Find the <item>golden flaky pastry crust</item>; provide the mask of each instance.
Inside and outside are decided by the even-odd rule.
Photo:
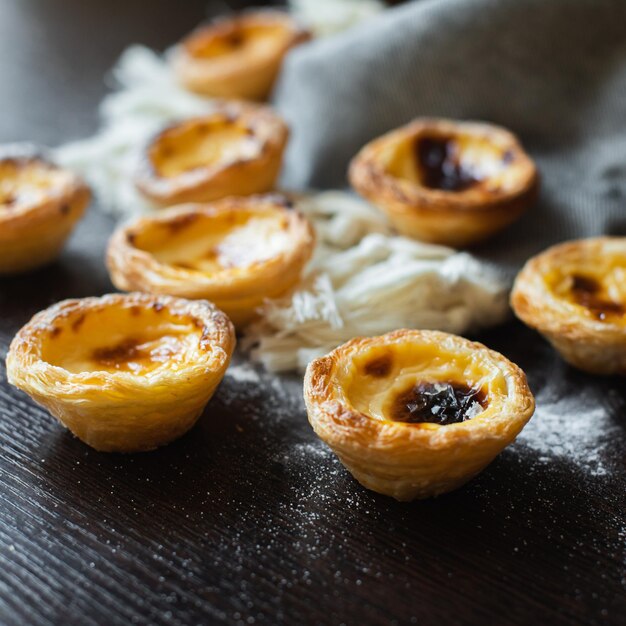
[[[283,152],[289,136],[288,126],[268,107],[238,102],[223,102],[215,105],[211,113],[172,124],[156,135],[148,144],[135,177],[135,183],[140,192],[155,204],[163,206],[186,202],[206,202],[232,195],[248,195],[272,190],[281,167]]]
[[[113,233],[108,247],[107,262],[112,281],[119,289],[171,294],[184,297],[209,299],[226,312],[238,327],[250,321],[266,298],[276,298],[288,292],[299,282],[302,270],[313,251],[315,238],[311,225],[302,214],[291,208],[291,204],[283,195],[267,195],[225,199],[209,204],[191,204],[170,208],[154,216],[141,218]]]
[[[66,240],[91,199],[89,190],[79,177],[71,172],[58,167],[31,150],[18,147],[6,146],[0,150],[0,274],[19,273],[40,267],[54,260],[59,254]]]
[[[211,303],[144,294],[115,294],[96,298],[63,301],[39,313],[17,333],[11,344],[7,360],[8,380],[46,408],[85,443],[100,451],[132,452],[150,450],[176,439],[193,426],[221,380],[229,363],[235,344],[234,329],[226,316]]]
[[[626,237],[598,237],[567,242],[552,247],[529,260],[516,278],[511,297],[511,304],[517,316],[528,325],[541,332],[569,364],[588,372],[602,374],[626,374]]]
[[[534,410],[534,400],[522,371],[500,354],[460,337],[436,331],[399,330],[378,337],[353,339],[327,355],[310,363],[305,376],[304,395],[310,422],[318,436],[327,443],[354,477],[365,487],[403,501],[439,495],[459,487],[481,471],[506,446],[512,442],[530,418]],[[408,423],[392,419],[394,402],[409,388],[424,383],[452,383],[472,387],[483,395],[483,405],[475,416],[465,421],[443,425],[431,423]]]
[[[534,201],[538,188],[537,170],[515,136],[505,129],[485,123],[459,122],[441,119],[420,118],[407,125],[384,135],[367,144],[351,162],[348,178],[356,191],[387,213],[394,226],[402,234],[429,242],[459,247],[470,245],[484,240],[516,220]]]
[[[215,97],[261,100],[267,98],[278,74],[284,57],[291,48],[310,39],[311,35],[286,13],[273,10],[255,10],[241,13],[232,17],[220,18],[208,25],[199,28],[181,42],[173,58],[173,68],[180,82],[191,91]]]

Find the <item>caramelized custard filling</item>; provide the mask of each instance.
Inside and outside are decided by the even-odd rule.
[[[21,206],[28,206],[42,201],[47,193],[54,192],[62,186],[64,178],[63,173],[31,163],[21,165],[17,162],[12,160],[0,162],[0,212],[6,210],[13,210]]]
[[[602,321],[611,316],[619,316],[624,315],[625,311],[624,305],[611,300],[602,295],[602,286],[599,281],[592,277],[579,274],[574,274],[571,278],[572,282],[571,287],[571,294],[574,301],[578,304],[588,309],[597,319]]]
[[[461,422],[471,419],[483,411],[487,405],[487,397],[484,391],[456,382],[420,382],[413,385],[398,395],[392,404],[389,419],[395,421],[413,424],[422,423],[434,423],[442,426]]]
[[[56,322],[42,343],[42,360],[75,374],[96,372],[125,373],[144,375],[154,373],[161,369],[175,370],[186,365],[190,355],[199,350],[206,351],[211,349],[206,340],[207,330],[199,320],[189,317],[173,315],[158,302],[147,308],[137,306],[109,311],[105,309],[88,311],[74,317]]]
[[[396,341],[389,343],[374,343],[374,337],[371,343],[339,364],[336,371],[337,382],[346,403],[359,413],[375,420],[413,424],[417,428],[429,429],[470,420],[487,411],[508,393],[508,383],[503,372],[493,367],[488,360],[473,351],[458,351],[446,344]]]
[[[207,273],[248,267],[253,264],[266,261],[285,251],[290,246],[289,225],[286,216],[270,210],[251,212],[243,210],[212,217],[200,214],[183,216],[184,219],[156,224],[147,231],[134,238],[134,246],[151,253],[159,262],[184,269]]]
[[[221,28],[217,27],[212,31],[201,32],[187,43],[187,50],[189,54],[198,59],[214,60],[241,54],[259,56],[271,53],[275,49],[288,41],[289,33],[287,29],[279,25],[249,25],[234,24]]]
[[[403,137],[392,143],[381,155],[382,162],[387,173],[423,188],[453,193],[459,193],[481,186],[491,190],[506,189],[515,183],[515,154],[511,149],[507,149],[486,137],[467,134],[444,134],[437,132],[422,132]]]
[[[128,338],[114,346],[97,348],[92,351],[91,360],[97,365],[98,369],[112,372],[117,371],[131,372],[137,374],[145,373],[173,360],[177,360],[183,348],[183,343],[180,338],[172,335],[167,335],[154,339],[148,339]]]
[[[468,189],[480,181],[476,174],[465,167],[460,160],[460,146],[453,137],[434,137],[420,136],[415,139],[414,148],[415,160],[421,182],[426,187],[445,191],[458,192]]]
[[[168,130],[162,134],[150,151],[150,157],[153,167],[160,176],[170,178],[202,168],[221,166],[255,158],[260,154],[261,144],[250,129],[235,120],[221,119],[201,121]]]

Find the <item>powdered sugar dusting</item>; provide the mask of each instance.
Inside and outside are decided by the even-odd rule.
[[[602,460],[611,441],[620,436],[620,428],[611,419],[605,408],[595,403],[583,393],[574,396],[556,399],[543,392],[537,398],[537,409],[536,413],[519,437],[518,442],[540,453],[539,461],[549,464],[556,458],[568,461],[576,465],[588,475],[602,476],[607,474],[607,469]]]
[[[259,373],[255,368],[248,363],[242,362],[243,363],[231,364],[226,373],[226,376],[240,383],[251,383],[258,384],[261,380]]]
[[[334,457],[332,451],[323,443],[319,440],[303,443],[298,443],[293,446],[285,453],[281,456],[281,460],[286,463],[308,462],[312,459],[328,461]]]

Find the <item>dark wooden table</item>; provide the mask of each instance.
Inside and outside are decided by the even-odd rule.
[[[562,425],[563,433],[540,430],[509,448],[479,477],[463,489],[435,500],[403,504],[363,490],[314,436],[305,418],[298,377],[228,376],[197,426],[179,441],[157,452],[130,456],[98,454],[67,433],[48,414],[6,383],[3,360],[0,373],[0,621],[4,624],[314,624],[626,624],[626,415],[624,380],[591,378],[564,366],[545,343],[530,331],[513,322],[479,338],[523,366],[540,401],[570,408],[559,416],[539,411],[534,419]],[[97,127],[96,106],[106,90],[102,77],[128,43],[137,41],[162,49],[195,25],[205,14],[205,0],[108,0],[0,0],[0,141],[31,140],[52,145],[92,133]],[[35,312],[62,298],[100,294],[112,290],[101,259],[111,223],[93,207],[59,262],[29,276],[0,280],[0,357],[4,357],[13,333]]]

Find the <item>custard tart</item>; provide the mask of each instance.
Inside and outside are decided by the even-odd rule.
[[[148,144],[135,177],[135,183],[140,192],[155,204],[163,206],[186,202],[206,202],[232,195],[242,196],[269,191],[273,188],[281,167],[283,153],[289,134],[287,125],[267,107],[256,105],[230,102],[217,105],[211,113],[174,123],[156,135]]]
[[[216,303],[238,327],[252,320],[259,306],[268,298],[275,298],[285,294],[299,282],[301,273],[314,248],[314,232],[308,221],[282,196],[267,195],[225,199],[211,204],[190,204],[168,209],[156,215],[142,218],[118,230],[113,234],[108,247],[107,262],[112,282],[121,290],[163,293],[190,298],[206,298]]]
[[[222,18],[198,29],[181,42],[173,59],[174,71],[182,85],[192,91],[208,96],[257,100],[266,99],[279,73],[284,57],[291,48],[310,39],[311,35],[286,13],[274,10],[258,10],[241,13],[232,17]]]
[[[6,146],[0,150],[0,274],[19,273],[40,267],[54,260],[59,254],[64,244],[89,202],[90,193],[86,185],[74,173],[56,166],[34,151],[17,146]]]
[[[27,393],[84,442],[99,451],[132,452],[151,450],[181,436],[193,426],[221,380],[229,363],[235,344],[234,330],[226,316],[211,303],[144,294],[116,294],[95,298],[62,301],[39,313],[17,333],[11,344],[7,360],[7,373],[9,382]]]
[[[304,394],[309,420],[317,435],[330,446],[344,465],[361,484],[367,488],[403,501],[434,496],[453,490],[474,477],[514,440],[533,414],[534,400],[523,372],[500,354],[458,336],[436,331],[399,330],[378,337],[353,339],[325,356],[310,362],[305,375]]]
[[[352,161],[349,171],[350,182],[357,192],[385,212],[394,226],[401,234],[425,241],[455,247],[463,247],[483,241],[518,219],[535,200],[538,189],[538,177],[536,167],[513,133],[491,124],[420,118],[367,144]]]
[[[557,350],[568,363],[589,373],[626,375],[626,237],[598,237],[567,242],[552,247],[529,260],[516,278],[511,297],[511,304],[516,314],[523,322],[539,331]]]

